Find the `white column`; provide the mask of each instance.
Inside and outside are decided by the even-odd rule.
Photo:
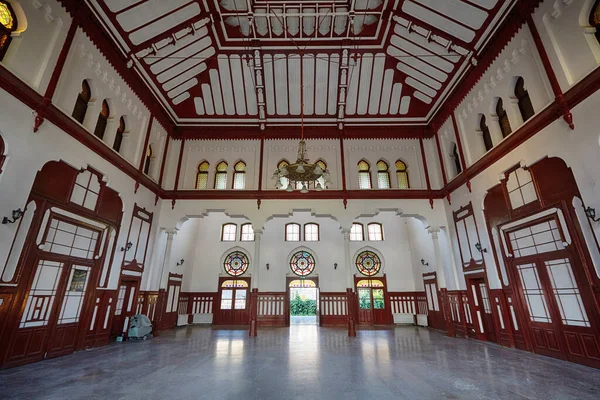
[[[438,238],[439,228],[430,228],[429,232],[432,238],[434,253],[434,257],[436,264],[437,279],[439,288],[447,288],[447,280],[451,280],[452,278],[446,276],[446,268],[444,268]]]
[[[486,148],[483,136],[483,131],[478,130],[476,131],[477,139],[477,143],[476,145],[478,149],[479,153],[478,157],[480,157],[487,153],[488,150]]]
[[[252,289],[258,289],[259,278],[261,265],[260,262],[260,247],[261,239],[263,232],[260,228],[254,231],[254,236],[255,246],[253,268],[252,266],[251,285]]]
[[[104,133],[103,140],[107,145],[108,146],[112,148],[118,127],[118,125],[119,121],[114,116],[108,118],[106,128]]]
[[[491,122],[488,127],[490,131],[491,138],[494,146],[495,146],[499,143],[504,139],[501,128],[500,127],[499,117],[495,116],[496,117],[492,116],[491,118]]]
[[[344,237],[344,248],[345,262],[347,274],[347,288],[354,288],[354,270],[352,264],[350,252],[350,232],[351,230],[347,228],[343,228],[342,233]]]
[[[177,233],[177,229],[171,229],[169,230],[165,230],[167,237],[163,262],[162,265],[160,277],[159,289],[166,289],[168,284],[168,275],[170,270],[170,266],[168,265],[170,261],[173,242],[174,237]]]

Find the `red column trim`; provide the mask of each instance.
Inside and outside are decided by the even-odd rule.
[[[464,173],[466,178],[466,183],[470,193],[471,191],[471,186],[469,178],[467,174],[467,168],[466,161],[464,155],[461,138],[460,139],[460,134],[454,111],[453,109],[450,114],[452,121],[458,148],[461,161],[462,165],[462,173]]]
[[[438,131],[436,130],[435,129],[434,134],[438,155],[440,162],[441,169],[444,186],[444,188],[447,184],[447,180],[444,161],[443,156],[441,151],[441,147],[439,142]]]
[[[185,144],[185,139],[184,137],[181,141],[180,151],[179,153],[178,164],[177,168],[175,181],[174,186],[174,191],[176,192],[178,187],[182,162],[183,152]],[[172,201],[172,208],[174,208],[176,201],[176,197],[175,195]]]
[[[151,130],[153,123],[154,119],[153,118],[152,113],[150,113],[149,118],[144,144],[143,151],[140,161],[138,170],[142,173],[146,157],[147,149],[148,151],[149,139],[151,134]]]
[[[433,209],[434,201],[432,197],[431,196],[431,186],[428,169],[425,150],[424,151],[423,138],[421,137],[420,136],[419,141],[420,147],[423,164],[425,174],[427,189],[430,199],[429,198],[431,208]]]
[[[344,140],[343,136],[340,136],[339,143],[340,141],[340,150],[341,170],[342,186],[344,207],[346,210],[347,204],[347,199],[346,195],[347,189],[346,176],[345,161]]]
[[[264,159],[264,142],[265,138],[263,134],[262,136],[261,134],[260,143],[259,169],[258,190],[259,194],[262,192],[263,188],[262,186],[263,182],[263,173],[264,169],[263,165]],[[257,199],[257,206],[259,210],[261,206],[261,198],[260,195]]]
[[[52,101],[53,96],[55,93],[61,73],[63,70],[69,50],[70,50],[78,25],[73,18],[69,30],[58,58],[50,80],[45,93],[44,98]]]
[[[527,18],[527,23],[533,38],[534,42],[539,54],[547,76],[549,80],[562,116],[572,130],[574,130],[574,125],[572,112],[565,99],[556,75],[536,26],[531,15]]]
[[[158,185],[162,188],[162,184],[164,175],[165,166],[169,147],[170,137],[168,134],[166,137],[166,141],[164,149],[163,154],[159,179]]]

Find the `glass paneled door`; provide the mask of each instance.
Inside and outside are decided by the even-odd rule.
[[[63,258],[49,258],[37,259],[32,279],[27,290],[25,305],[19,320],[19,330],[11,347],[12,354],[8,356],[10,361],[18,364],[66,354],[74,351],[78,341],[85,297],[88,291],[93,265],[83,262],[78,263],[67,261]]]
[[[385,285],[383,281],[378,279],[361,279],[356,282],[356,286],[358,301],[358,320],[359,324],[375,324],[380,325],[389,323],[389,310],[387,310],[385,298]]]
[[[218,312],[215,319],[215,324],[226,325],[247,325],[249,322],[249,281],[245,279],[227,279],[221,281],[219,289],[219,297]]]

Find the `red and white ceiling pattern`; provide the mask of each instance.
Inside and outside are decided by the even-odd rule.
[[[310,124],[366,125],[424,123],[432,116],[516,0],[305,0],[285,1],[231,0],[86,0],[118,44],[178,123],[205,125],[242,125],[257,126],[298,124],[304,106],[305,121]]]

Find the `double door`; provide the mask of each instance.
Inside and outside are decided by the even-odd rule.
[[[131,279],[121,278],[117,294],[117,300],[115,308],[115,312],[111,330],[111,336],[114,337],[122,335],[126,336],[129,328],[129,319],[137,312],[136,307],[137,294],[139,285],[139,279]]]
[[[247,325],[249,322],[249,294],[250,282],[249,278],[239,278],[235,279],[220,279],[219,292],[217,304],[219,308],[215,314],[214,325]]]
[[[468,278],[467,283],[469,288],[468,295],[471,299],[471,308],[472,312],[473,328],[469,329],[469,336],[482,340],[496,342],[497,340],[495,332],[494,323],[490,299],[489,296],[488,287],[483,276],[475,278]]]
[[[32,274],[26,292],[23,311],[19,314],[17,333],[13,336],[7,360],[7,365],[15,365],[38,361],[42,359],[68,354],[74,351],[85,329],[80,329],[87,324],[86,306],[91,289],[92,274],[94,270],[92,262],[76,261],[62,257],[45,257],[35,259]]]
[[[528,321],[531,345],[534,352],[558,358],[600,367],[600,347],[596,323],[587,310],[593,310],[592,297],[589,288],[585,283],[585,277],[582,273],[581,268],[577,268],[568,251],[563,250],[544,254],[521,258],[514,262],[514,270],[518,284],[519,296]]]
[[[390,323],[391,315],[386,298],[385,279],[357,279],[356,286],[358,302],[358,323],[364,325],[384,325]]]

